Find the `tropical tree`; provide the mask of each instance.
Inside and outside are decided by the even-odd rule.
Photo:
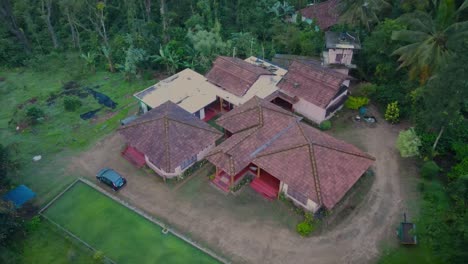
[[[341,0],[338,7],[340,11],[340,20],[345,23],[357,26],[364,27],[369,31],[370,31],[372,25],[379,22],[379,18],[380,14],[387,10],[391,9],[391,4],[386,0]]]
[[[158,55],[152,56],[154,62],[165,66],[168,73],[170,74],[174,74],[181,65],[181,60],[178,54],[174,51],[173,51],[169,45],[165,45],[164,47],[160,46],[159,54]]]
[[[425,83],[428,79],[437,69],[446,64],[448,59],[454,53],[453,48],[455,44],[468,35],[468,21],[460,21],[459,17],[462,10],[468,7],[468,0],[465,0],[461,6],[457,9],[454,0],[441,0],[438,4],[434,14],[418,11],[401,16],[399,20],[406,24],[409,29],[394,31],[392,35],[392,39],[402,41],[408,44],[395,50],[393,54],[399,56],[400,68],[409,66],[410,76],[414,79],[418,76],[421,83]]]
[[[278,18],[282,18],[290,16],[294,14],[295,10],[294,6],[290,5],[287,1],[283,1],[283,2],[278,1],[272,6],[271,6],[268,12],[271,13],[272,13]]]
[[[81,54],[80,56],[85,62],[87,66],[90,70],[93,74],[94,73],[96,69],[95,65],[96,61],[96,57],[97,57],[96,53],[92,52],[88,52],[85,54]]]
[[[432,146],[434,152],[438,143],[446,129],[450,131],[452,127],[456,127],[459,124],[466,123],[466,113],[468,113],[468,105],[466,99],[468,96],[468,83],[464,77],[466,74],[466,65],[468,65],[468,41],[466,40],[456,44],[454,51],[457,55],[450,58],[446,66],[441,67],[435,75],[431,77],[422,90],[420,97],[423,103],[419,111],[418,122],[422,122],[426,130],[438,130],[439,132]],[[467,140],[466,133],[461,132],[463,140]]]
[[[410,128],[410,129],[402,131],[399,134],[396,144],[397,149],[399,150],[402,157],[410,157],[419,155],[419,149],[422,145],[421,141],[415,131],[414,128]]]

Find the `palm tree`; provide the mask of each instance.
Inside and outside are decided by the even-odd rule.
[[[391,4],[386,0],[341,0],[338,5],[340,12],[340,20],[345,23],[357,26],[364,26],[369,32],[372,24],[379,22],[379,18],[378,17],[382,12],[391,8]]]
[[[400,68],[405,67],[409,67],[411,78],[419,77],[420,83],[425,83],[432,74],[441,66],[445,65],[448,59],[453,53],[453,45],[464,38],[468,36],[468,21],[459,21],[459,13],[468,6],[468,0],[465,0],[461,6],[457,9],[453,0],[441,0],[437,5],[433,14],[420,11],[416,11],[412,13],[403,15],[399,19],[407,25],[408,29],[404,30],[394,31],[392,35],[392,40],[399,40],[408,44],[394,51],[393,54],[399,56]]]
[[[97,57],[96,53],[92,52],[88,52],[85,54],[81,54],[80,56],[86,63],[86,64],[93,74],[94,72],[95,74],[95,67],[96,57]]]

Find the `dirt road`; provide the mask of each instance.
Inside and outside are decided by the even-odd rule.
[[[376,162],[374,167],[375,177],[369,190],[358,204],[353,205],[346,217],[319,234],[308,238],[302,238],[289,228],[264,218],[256,217],[253,212],[251,217],[239,217],[239,210],[249,210],[247,204],[245,208],[238,209],[227,206],[223,199],[234,199],[217,193],[204,192],[192,200],[187,198],[165,185],[158,179],[136,170],[118,155],[123,140],[117,135],[113,135],[99,142],[95,147],[72,160],[70,168],[75,174],[90,177],[102,166],[111,166],[128,176],[129,184],[117,195],[159,218],[170,223],[184,233],[230,259],[235,263],[373,263],[378,256],[382,243],[396,243],[394,230],[409,199],[405,191],[411,189],[407,186],[415,181],[415,167],[409,162],[401,160],[394,146],[400,128],[381,122],[377,127],[371,128],[361,124],[351,124],[349,128],[341,132],[337,132],[336,136],[356,145],[376,157]]]

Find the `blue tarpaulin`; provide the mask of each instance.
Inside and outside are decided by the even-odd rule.
[[[36,194],[30,189],[24,185],[21,185],[16,188],[10,191],[6,194],[3,196],[3,200],[7,201],[11,201],[18,209],[20,207],[25,203],[36,196]]]

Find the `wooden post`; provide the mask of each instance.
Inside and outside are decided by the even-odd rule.
[[[234,176],[231,175],[231,187],[234,183]]]
[[[280,184],[278,192],[277,199],[281,198],[280,197],[280,193],[282,192],[283,182],[280,181]]]
[[[257,178],[260,178],[260,169],[261,171],[260,167],[257,167]]]
[[[219,170],[217,166],[214,168],[216,168],[215,177],[217,177],[219,173]]]
[[[223,98],[220,97],[220,112],[223,112]]]

